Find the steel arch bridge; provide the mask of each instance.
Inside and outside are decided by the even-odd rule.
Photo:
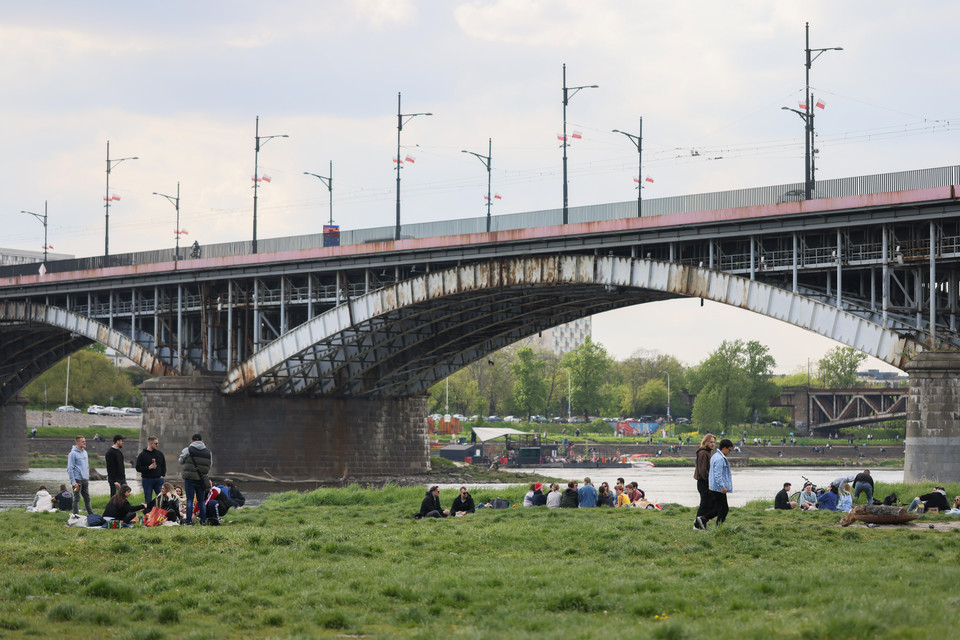
[[[553,255],[488,261],[455,267],[407,280],[351,300],[308,321],[268,345],[228,372],[221,388],[222,392],[289,395],[408,396],[419,394],[446,376],[498,349],[543,330],[585,316],[622,307],[679,297],[700,297],[766,315],[815,332],[900,367],[924,346],[920,342],[838,308],[758,281],[693,266],[647,259],[574,255]]]

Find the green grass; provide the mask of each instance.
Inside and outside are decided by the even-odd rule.
[[[724,528],[692,531],[693,510],[677,506],[658,512],[628,509],[560,510],[511,508],[452,519],[417,521],[407,517],[418,509],[423,489],[388,486],[378,491],[352,487],[275,495],[262,506],[229,513],[225,527],[94,530],[65,529],[63,516],[0,512],[0,637],[23,638],[284,638],[657,638],[942,638],[955,623],[960,559],[960,531],[840,528],[835,513],[766,512],[759,503],[733,510]],[[519,503],[525,489],[521,486],[499,491],[477,490],[474,498],[504,497]],[[879,484],[878,496],[896,490],[905,500],[928,488]],[[951,521],[951,517],[924,515],[921,522]],[[455,491],[443,491],[440,502],[448,507]]]
[[[108,441],[112,441],[113,435],[121,435],[126,439],[138,439],[140,434],[140,429],[136,428],[125,428],[106,425],[92,425],[88,427],[63,427],[45,426],[37,427],[37,437],[75,437],[82,436],[91,441],[96,434],[102,435]],[[27,428],[27,434],[28,436],[31,428]]]

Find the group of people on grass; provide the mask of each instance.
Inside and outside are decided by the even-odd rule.
[[[130,503],[129,498],[133,491],[126,480],[123,452],[124,436],[116,435],[105,457],[111,497],[102,515],[104,519],[117,520],[126,525],[133,523],[140,513],[160,509],[166,522],[192,526],[195,515],[202,524],[219,524],[229,508],[244,506],[245,498],[231,479],[217,485],[208,476],[212,463],[212,455],[199,433],[193,435],[190,444],[182,450],[178,458],[184,480],[184,488],[165,481],[166,461],[156,436],[147,437],[147,446],[137,457],[133,465],[140,474],[144,495],[144,502],[136,505]],[[36,512],[63,510],[78,514],[81,497],[89,518],[93,514],[89,494],[89,467],[85,436],[77,436],[68,457],[67,470],[68,479],[73,489],[72,495],[63,484],[57,496],[50,496],[45,486],[41,486],[29,510]]]

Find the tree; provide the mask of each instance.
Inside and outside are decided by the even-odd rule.
[[[745,371],[749,386],[746,399],[751,416],[757,416],[768,408],[770,398],[779,395],[778,387],[771,379],[775,365],[775,360],[769,353],[769,348],[756,341],[751,341],[744,345]]]
[[[88,347],[72,354],[71,361],[68,405],[109,404],[112,397],[114,404],[123,405],[132,397],[136,395],[136,391],[129,378],[113,365],[109,358],[96,349]],[[25,387],[23,394],[30,404],[37,405],[44,403],[44,389],[48,404],[59,405],[65,394],[67,362],[65,358],[46,371]]]
[[[742,421],[747,411],[747,402],[750,385],[746,370],[747,361],[743,342],[738,340],[733,342],[725,341],[692,373],[692,378],[697,395],[694,406],[694,419],[701,428],[712,429],[717,421],[724,430],[732,424]],[[710,417],[707,421],[698,421],[697,416],[705,417],[708,413]]]
[[[818,369],[825,388],[836,388],[853,387],[856,383],[856,372],[867,356],[861,352],[849,347],[836,347],[826,353],[818,362]]]
[[[478,386],[476,380],[470,376],[466,369],[461,369],[451,375],[446,379],[436,384],[431,387],[429,404],[432,412],[445,412],[446,408],[447,389],[449,384],[450,409],[455,413],[470,415],[477,409],[479,394]]]
[[[665,382],[658,379],[651,379],[646,382],[641,390],[639,398],[639,402],[642,413],[659,415],[666,413],[667,397],[667,388]]]
[[[511,364],[511,372],[515,378],[513,398],[516,405],[529,419],[534,410],[543,410],[547,392],[544,377],[546,362],[537,355],[531,347],[525,346],[516,351],[517,361]]]
[[[570,369],[572,377],[572,403],[575,410],[587,417],[591,412],[595,414],[610,403],[611,398],[602,392],[609,371],[612,363],[604,347],[587,336],[585,342],[575,349],[565,354],[562,360],[562,365]]]

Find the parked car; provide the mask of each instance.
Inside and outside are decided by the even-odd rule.
[[[94,415],[98,414],[100,410],[104,408],[103,406],[93,404],[95,405],[90,405],[87,410],[88,415],[89,414],[94,414]]]
[[[523,420],[519,417],[517,417],[510,415],[512,416],[507,416],[503,419],[505,422],[518,423],[519,423]]]
[[[101,408],[97,413],[98,415],[113,416],[119,416],[123,415],[120,409],[114,406],[107,406]]]
[[[56,412],[63,413],[81,413],[81,411],[73,406],[69,405],[64,405],[66,406],[61,406],[56,409]]]
[[[503,421],[501,420],[503,419],[496,415],[491,415],[487,417],[487,421],[494,422]]]
[[[120,409],[120,410],[123,415],[127,415],[138,416],[142,414],[142,409],[138,407],[124,407]]]

